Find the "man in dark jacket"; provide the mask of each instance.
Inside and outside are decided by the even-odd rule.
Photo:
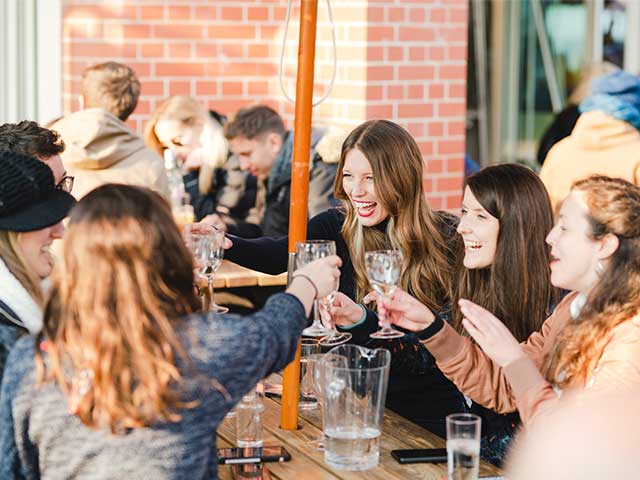
[[[272,109],[263,105],[240,109],[233,120],[226,125],[226,136],[229,141],[230,151],[240,160],[240,168],[249,171],[258,178],[258,190],[253,221],[228,223],[227,232],[240,236],[252,237],[257,235],[277,237],[288,234],[293,145],[293,133],[286,130],[282,118]],[[336,205],[337,202],[333,195],[333,183],[340,154],[341,145],[345,135],[341,132],[313,128],[311,142],[309,184],[308,215],[312,217]]]

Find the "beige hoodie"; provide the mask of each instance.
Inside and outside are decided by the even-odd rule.
[[[599,174],[622,178],[637,185],[640,180],[640,133],[631,125],[599,111],[584,112],[579,118],[570,136],[557,143],[549,152],[540,172],[540,176],[548,191],[555,213],[559,210],[560,204],[569,193],[571,186],[575,181],[594,174]]]
[[[59,132],[67,146],[61,156],[68,174],[76,177],[72,194],[79,199],[98,186],[108,183],[122,183],[150,188],[169,198],[167,179],[162,158],[146,147],[142,139],[121,120],[107,111],[96,108],[90,108],[67,115],[54,123],[50,128]]]

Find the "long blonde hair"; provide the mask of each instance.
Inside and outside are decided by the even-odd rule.
[[[44,304],[44,293],[41,287],[41,282],[37,275],[29,270],[27,266],[18,244],[20,233],[6,230],[0,230],[0,257],[9,270],[41,308]]]
[[[415,141],[408,132],[395,123],[384,120],[372,120],[364,123],[352,131],[343,144],[334,184],[334,195],[343,202],[346,214],[342,235],[349,249],[355,273],[357,301],[372,289],[367,279],[364,261],[365,251],[389,248],[398,249],[403,253],[404,261],[400,285],[424,304],[433,309],[438,309],[451,298],[453,270],[457,248],[447,244],[442,232],[445,220],[428,206],[423,186],[423,162],[421,153]],[[371,164],[378,201],[390,215],[386,232],[361,225],[356,212],[343,187],[342,174],[347,154],[354,149],[359,149]]]
[[[576,383],[585,383],[594,371],[615,327],[637,315],[640,309],[640,188],[622,179],[603,176],[592,176],[574,183],[573,190],[581,192],[586,200],[591,227],[590,238],[598,240],[610,234],[618,237],[619,245],[589,296],[577,319],[569,323],[563,330],[546,360],[546,379],[560,386]]]
[[[192,260],[172,219],[168,204],[158,195],[146,189],[122,185],[105,185],[89,193],[72,210],[65,238],[64,256],[53,278],[51,296],[45,310],[42,336],[46,339],[47,362],[36,347],[39,382],[55,381],[67,396],[70,408],[86,426],[97,428],[109,427],[113,432],[150,425],[159,420],[176,421],[180,419],[178,410],[188,405],[181,400],[173,387],[183,379],[176,365],[177,359],[186,357],[178,335],[180,318],[198,309],[198,301],[193,290]],[[76,404],[78,378],[90,379]]]
[[[145,126],[144,133],[144,139],[147,146],[151,149],[162,155],[165,149],[154,130],[158,122],[165,120],[172,120],[177,121],[187,126],[193,126],[198,122],[202,122],[203,128],[200,138],[201,146],[206,153],[204,162],[199,171],[199,189],[202,194],[209,193],[214,177],[214,170],[223,166],[228,156],[228,144],[221,125],[213,119],[207,110],[196,100],[187,96],[172,96],[159,105]]]

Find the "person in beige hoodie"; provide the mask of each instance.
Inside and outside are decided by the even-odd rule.
[[[581,113],[571,134],[553,146],[547,155],[540,172],[540,176],[548,191],[555,212],[557,212],[563,199],[568,195],[573,182],[594,174],[599,174],[622,178],[634,184],[640,184],[640,78],[627,72],[617,71],[601,77],[592,82],[590,95],[578,106]]]
[[[624,180],[602,176],[593,176],[577,182],[563,203],[558,221],[547,237],[551,250],[551,282],[554,286],[573,291],[562,301],[540,329],[520,344],[502,322],[485,309],[466,300],[460,300],[459,305],[464,316],[463,325],[474,341],[460,334],[406,292],[397,289],[390,298],[377,302],[380,312],[389,316],[392,322],[411,331],[418,332],[424,346],[433,354],[440,369],[465,394],[475,401],[500,413],[518,410],[525,425],[554,409],[563,392],[616,393],[635,390],[640,386],[640,247],[640,189]]]
[[[98,186],[108,183],[123,183],[151,188],[167,198],[169,197],[167,179],[162,158],[156,153],[147,148],[143,140],[124,123],[136,107],[140,92],[140,84],[133,70],[127,66],[114,62],[106,62],[88,68],[83,74],[82,89],[83,109],[65,116],[51,124],[50,128],[58,132],[66,143],[66,149],[61,155],[65,168],[75,179],[73,195],[79,199]]]

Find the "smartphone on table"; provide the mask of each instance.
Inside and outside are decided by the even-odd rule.
[[[446,448],[436,448],[434,449],[410,449],[392,450],[391,453],[392,457],[402,464],[419,463],[447,463],[447,452]]]
[[[217,452],[219,464],[240,464],[253,463],[276,462],[283,462],[291,460],[291,456],[285,448],[280,446],[265,446],[263,447],[247,447],[219,448]]]

